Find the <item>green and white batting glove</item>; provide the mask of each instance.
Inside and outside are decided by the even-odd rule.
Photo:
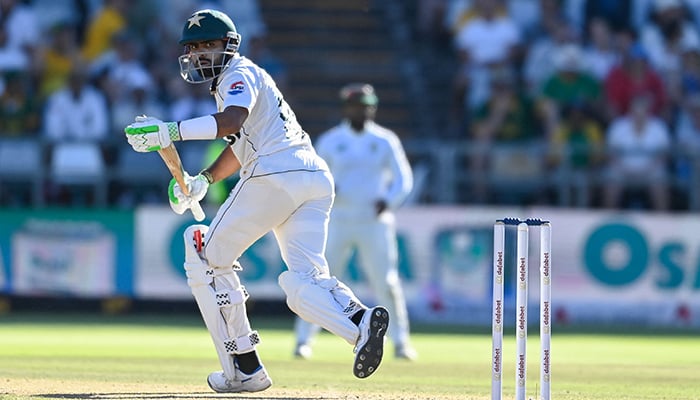
[[[156,118],[142,116],[136,117],[135,122],[127,126],[124,130],[129,143],[136,152],[148,152],[157,151],[167,147],[174,141],[182,140],[181,139],[177,122],[164,122]]]
[[[184,213],[188,209],[192,207],[193,203],[201,201],[206,195],[209,185],[208,180],[200,174],[193,177],[185,172],[184,178],[189,190],[190,194],[189,196],[184,195],[181,188],[174,178],[170,181],[168,191],[169,201],[170,205],[174,212],[180,215]]]

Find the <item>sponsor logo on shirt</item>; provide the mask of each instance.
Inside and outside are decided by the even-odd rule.
[[[228,94],[232,95],[236,95],[241,93],[245,90],[245,86],[243,81],[237,81],[233,83],[232,83],[229,89]]]

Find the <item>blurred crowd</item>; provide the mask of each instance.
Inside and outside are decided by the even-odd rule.
[[[124,139],[123,130],[137,115],[146,114],[165,120],[179,120],[216,112],[216,104],[206,88],[188,84],[180,78],[177,58],[183,51],[178,43],[184,22],[195,9],[215,8],[236,16],[237,29],[245,38],[240,51],[263,65],[284,85],[284,68],[269,52],[265,43],[266,28],[255,0],[0,0],[0,205],[19,206],[40,203],[55,205],[119,205],[128,207],[138,202],[164,200],[160,185],[132,190],[130,183],[139,183],[138,174],[118,176],[119,165],[136,169],[134,162],[139,162]],[[38,168],[44,171],[40,194],[35,196],[20,190],[16,182],[29,179],[22,173],[31,168]],[[144,177],[151,173],[144,164]]]
[[[700,152],[700,0],[415,0],[418,9],[415,29],[423,40],[436,47],[447,47],[459,66],[453,76],[447,138],[457,138],[468,145],[469,162],[461,173],[471,176],[465,201],[476,203],[499,202],[499,191],[512,196],[522,183],[529,197],[518,197],[515,202],[539,202],[587,207],[644,207],[657,210],[700,208]],[[183,22],[195,8],[217,8],[232,15],[243,38],[241,52],[267,68],[286,92],[285,66],[270,51],[265,42],[266,28],[256,0],[0,0],[0,206],[18,206],[30,204],[131,206],[140,202],[164,202],[161,185],[135,189],[134,171],[119,175],[120,166],[142,169],[144,177],[153,171],[135,164],[148,157],[135,158],[123,139],[123,128],[138,114],[148,114],[166,120],[178,120],[215,112],[215,102],[206,89],[185,83],[180,77],[176,59],[183,49],[177,44]],[[14,190],[14,181],[27,182],[24,173],[34,165],[46,173],[33,192]],[[82,191],[79,184],[87,182],[102,189]],[[40,143],[38,157],[30,144]],[[549,189],[532,190],[541,183]]]
[[[419,0],[416,25],[421,35],[436,43],[449,42],[459,65],[453,80],[450,127],[459,137],[469,139],[473,154],[469,165],[475,177],[472,188],[475,202],[492,200],[490,189],[500,168],[522,179],[547,171],[552,180],[567,180],[558,187],[569,186],[558,195],[575,199],[569,202],[583,207],[598,206],[611,208],[639,206],[657,210],[689,208],[698,186],[691,181],[698,176],[695,159],[700,149],[700,0]],[[519,158],[518,145],[526,153]]]

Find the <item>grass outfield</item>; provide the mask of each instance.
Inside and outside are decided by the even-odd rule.
[[[350,345],[327,333],[318,336],[312,361],[295,360],[291,355],[294,342],[291,319],[253,319],[254,328],[260,331],[262,342],[258,349],[274,382],[273,387],[262,393],[238,395],[218,395],[210,391],[205,382],[208,373],[219,368],[209,336],[197,314],[164,316],[140,315],[119,316],[60,314],[55,316],[14,313],[0,316],[0,399],[204,399],[225,398],[248,399],[490,399],[490,332],[468,332],[453,328],[450,332],[432,332],[415,326],[413,341],[421,356],[415,363],[394,360],[390,345],[383,363],[376,374],[365,380],[354,378],[351,372],[352,354]],[[677,400],[700,399],[700,337],[696,334],[643,335],[575,333],[555,331],[552,341],[552,398],[556,400],[577,399],[655,399]],[[504,398],[514,398],[514,338],[509,329],[504,348]],[[528,360],[528,398],[537,398],[539,349],[536,335],[530,337]]]

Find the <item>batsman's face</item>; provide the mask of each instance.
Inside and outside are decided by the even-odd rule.
[[[227,62],[235,55],[235,51],[226,51],[227,39],[212,39],[187,43],[184,48],[184,52],[178,59],[180,66],[180,71],[182,78],[191,83],[199,83],[211,80],[218,76],[225,70]]]
[[[192,42],[185,45],[185,54],[189,55],[191,61],[195,63],[196,67],[201,68],[210,68],[216,65],[221,65],[223,60],[224,55],[223,53],[225,46],[225,42],[222,40],[208,40],[210,41]]]

